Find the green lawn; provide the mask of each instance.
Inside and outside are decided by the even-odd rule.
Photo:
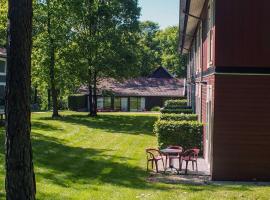
[[[156,139],[152,132],[153,123],[157,119],[157,115],[153,114],[121,114],[117,113],[113,114],[103,114],[95,119],[88,118],[84,113],[65,112],[61,113],[64,117],[59,120],[50,120],[50,113],[37,113],[32,115],[32,135],[35,169],[37,185],[37,199],[66,200],[128,200],[145,199],[149,200],[198,199],[266,199],[270,199],[270,187],[266,187],[240,184],[228,184],[220,186],[216,185],[198,186],[158,183],[148,183],[146,179],[148,175],[145,171],[145,155],[144,148],[152,146],[156,146]],[[4,131],[2,131],[0,139],[1,143],[0,150],[0,198],[4,200]]]

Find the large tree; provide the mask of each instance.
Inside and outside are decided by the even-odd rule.
[[[32,0],[9,0],[9,7],[8,16],[9,20],[8,35],[8,40],[7,69],[6,113],[7,126],[6,131],[6,198],[9,200],[35,200],[35,180],[32,156],[32,151],[30,135],[31,130],[30,119],[30,87],[31,81],[30,77],[31,67],[32,19]]]
[[[67,1],[51,0],[46,0],[42,1],[37,1],[34,6],[34,32],[33,30],[34,45],[32,57],[33,57],[33,79],[33,86],[38,88],[41,93],[43,98],[47,96],[48,102],[48,109],[51,109],[51,98],[53,111],[52,117],[58,117],[59,101],[59,96],[64,93],[66,86],[70,86],[70,83],[75,80],[70,78],[69,74],[65,73],[67,58],[64,53],[68,47],[70,41],[69,34],[71,33],[72,21],[67,20],[69,15],[67,7]],[[69,56],[73,57],[75,53]]]
[[[155,40],[159,43],[159,47],[161,52],[161,65],[165,67],[173,74],[178,77],[185,77],[186,75],[186,71],[185,64],[186,60],[185,56],[181,56],[178,51],[179,33],[179,28],[176,26],[172,26],[162,30],[160,30],[155,37]]]
[[[90,116],[97,116],[97,86],[99,81],[106,77],[112,77],[116,78],[129,76],[136,63],[136,55],[133,50],[133,47],[137,45],[137,35],[135,34],[138,30],[138,20],[140,11],[137,0],[84,0],[80,1],[70,0],[71,1],[70,5],[73,11],[75,18],[73,30],[74,34],[74,40],[76,44],[78,53],[77,64],[80,76],[83,84],[87,83],[89,90]]]
[[[140,34],[139,49],[138,53],[139,61],[138,65],[139,67],[139,75],[142,76],[147,76],[158,67],[161,65],[161,50],[159,44],[159,40],[158,42],[155,38],[159,31],[159,26],[157,23],[150,21],[140,22]]]

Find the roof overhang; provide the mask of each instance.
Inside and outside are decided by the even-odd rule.
[[[180,40],[179,49],[181,54],[183,54],[188,53],[194,37],[198,24],[200,21],[202,11],[206,0],[180,0],[180,17],[179,21],[180,31]]]

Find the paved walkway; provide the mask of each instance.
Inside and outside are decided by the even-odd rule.
[[[163,173],[151,173],[149,178],[148,179],[149,182],[157,182],[186,184],[191,184],[200,185],[209,184],[210,180],[210,170],[208,166],[203,158],[199,158],[198,161],[198,171],[193,171],[191,162],[189,162],[187,176],[185,173],[185,169],[186,165],[184,161],[184,163],[182,163],[182,170],[178,175],[176,171],[176,170],[171,171],[167,170],[165,174]],[[175,168],[179,169],[179,164],[178,160],[173,160],[173,164]],[[159,168],[162,172],[163,171],[163,167],[160,161],[159,163]]]

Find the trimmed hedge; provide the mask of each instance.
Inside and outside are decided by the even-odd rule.
[[[194,114],[161,114],[160,119],[161,120],[176,121],[197,121],[198,119],[198,115]]]
[[[180,108],[187,107],[187,101],[186,99],[182,99],[180,100],[169,100],[165,101],[165,108],[172,108],[170,109],[176,108]]]
[[[158,144],[160,148],[165,148],[170,145],[177,145],[181,146],[185,149],[193,148],[196,147],[202,150],[203,126],[203,124],[196,121],[171,121],[159,120],[155,123],[154,128],[154,132],[157,136],[158,140]]]
[[[192,114],[193,112],[193,110],[189,108],[180,108],[182,109],[178,108],[173,108],[175,109],[169,108],[163,108],[162,110],[161,108],[161,113],[166,114],[174,114],[172,113],[177,114],[182,114],[180,113],[185,114]]]
[[[86,109],[87,107],[87,96],[85,95],[73,95],[68,97],[68,107],[70,110],[77,111],[82,109]]]

